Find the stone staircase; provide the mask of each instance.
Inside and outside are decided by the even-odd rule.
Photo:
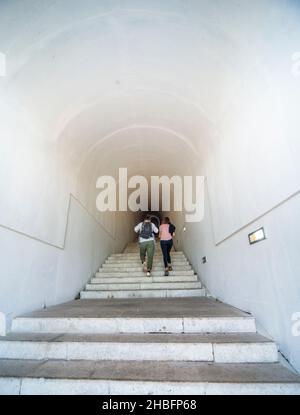
[[[147,277],[143,270],[138,251],[138,245],[135,243],[129,245],[123,254],[114,254],[109,257],[96,274],[89,284],[86,285],[85,291],[81,292],[80,299],[87,299],[122,298],[162,298],[204,296],[206,292],[185,256],[182,252],[172,252],[172,261],[173,269],[168,277],[164,277],[164,268],[162,255],[158,246],[155,253],[151,277]]]
[[[204,292],[198,285],[180,287],[172,284],[200,284],[181,253],[174,254],[174,272],[167,282],[162,275],[153,276],[147,283],[141,271],[129,271],[125,262],[133,269],[136,261],[136,246],[130,245],[124,254],[111,256],[102,269],[110,269],[99,273],[91,284],[97,288],[82,292],[82,299],[28,314],[14,319],[11,332],[5,337],[0,338],[0,394],[103,394],[107,395],[162,394],[194,395],[213,394],[300,394],[300,376],[279,364],[277,346],[273,341],[257,333],[255,319],[250,315],[233,307],[203,296]],[[97,296],[104,293],[104,298],[83,299],[87,294]],[[184,270],[179,270],[180,262],[184,262]],[[110,298],[117,293],[123,298]],[[157,252],[157,268],[161,261]],[[162,274],[162,270],[153,271]],[[143,285],[155,285],[155,288]]]

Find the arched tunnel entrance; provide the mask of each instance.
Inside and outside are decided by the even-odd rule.
[[[300,35],[298,2],[269,0],[251,2],[180,0],[169,2],[136,0],[39,2],[12,0],[0,3],[0,267],[0,335],[9,332],[14,318],[23,314],[74,300],[110,256],[114,261],[136,238],[134,227],[148,211],[157,227],[167,215],[176,226],[175,250],[182,255],[177,262],[189,262],[191,281],[197,275],[209,296],[253,315],[262,329],[278,342],[282,354],[300,371],[298,324],[300,281],[299,235],[300,181],[299,111],[300,93]],[[175,209],[173,184],[170,192],[171,208],[167,209],[160,204],[151,206],[153,191],[148,187],[145,208],[128,209],[128,196],[137,189],[133,177],[150,184],[153,177],[203,178],[200,194],[203,204],[199,220],[189,220],[185,209]],[[116,209],[99,210],[97,204],[99,193],[97,182],[102,177],[116,178]],[[121,197],[120,169],[127,170],[126,197]],[[266,237],[260,243],[250,244],[252,233],[263,228]]]

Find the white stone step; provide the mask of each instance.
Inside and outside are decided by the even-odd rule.
[[[83,334],[90,333],[94,334],[105,333],[238,333],[256,333],[255,319],[251,316],[236,309],[208,298],[190,297],[188,298],[162,298],[141,299],[79,300],[53,307],[16,318],[12,321],[12,333],[79,333]]]
[[[113,257],[117,258],[122,257],[139,257],[140,253],[140,250],[138,249],[134,252],[126,252],[122,253],[114,254],[109,255],[109,257]],[[162,253],[161,249],[159,245],[156,245],[155,248],[154,255],[157,256],[163,256]],[[170,254],[174,256],[181,256],[185,257],[185,255],[183,252],[171,250]]]
[[[98,268],[107,268],[105,269],[112,268],[120,268],[124,269],[131,268],[137,268],[135,267],[142,268],[143,266],[144,265],[140,262],[133,262],[131,263],[109,263],[105,263],[100,267]],[[172,267],[176,269],[176,268],[183,267],[191,267],[191,264],[187,263],[172,263]],[[157,267],[163,269],[165,268],[163,263],[162,261],[160,262],[153,262],[152,267]]]
[[[104,263],[102,266],[102,268],[124,268],[128,269],[136,267],[141,267],[143,263],[139,262],[129,264],[121,262],[119,263]],[[174,263],[171,265],[175,268],[186,268],[190,269],[190,267],[191,267],[189,263]],[[153,262],[153,267],[162,268],[164,269],[164,265],[163,262]]]
[[[106,258],[106,262],[126,262],[141,261],[141,259],[139,255],[135,256],[137,257],[126,258],[120,257],[116,258],[114,257],[110,257]],[[188,261],[188,259],[187,258],[183,256],[171,255],[172,262],[173,261]],[[153,259],[155,261],[163,261],[163,257],[158,255],[155,255]]]
[[[157,282],[145,281],[147,282],[135,283],[124,283],[126,282],[118,283],[113,283],[107,282],[109,283],[86,284],[86,291],[120,291],[124,290],[128,291],[133,290],[166,290],[164,289],[171,290],[177,290],[184,289],[182,290],[191,289],[201,289],[202,287],[201,282]]]
[[[123,264],[141,263],[141,259],[138,257],[139,258],[125,259],[122,258],[118,259],[114,259],[110,258],[106,259],[105,263],[116,263]],[[177,258],[171,257],[172,263],[179,263],[183,262],[184,263],[188,263],[188,260],[185,258]],[[163,262],[163,258],[161,257],[158,258],[154,257],[153,260],[154,263],[159,263]]]
[[[130,264],[134,263],[133,264],[137,263],[140,264],[141,262],[140,258],[130,259],[125,259],[121,258],[119,259],[109,258],[107,259],[106,259],[105,263],[112,263],[123,264],[121,263]],[[188,263],[187,259],[183,258],[178,259],[176,258],[175,258],[171,260],[174,263],[184,263],[184,264]],[[155,263],[159,263],[163,262],[163,258],[162,257],[160,258],[153,258],[153,262]]]
[[[243,364],[229,364],[196,362],[116,361],[77,361],[55,360],[42,361],[32,360],[0,360],[0,389],[2,394],[29,395],[119,395],[127,396],[134,395],[214,395],[218,394],[227,395],[300,395],[300,377],[277,363]]]
[[[107,263],[102,264],[101,268],[109,269],[110,268],[119,268],[123,269],[132,268],[140,268],[140,270],[143,266],[144,265],[140,262],[137,262],[129,264],[121,263],[111,263],[107,264]],[[188,268],[191,269],[191,264],[187,263],[172,263],[172,267],[175,269],[186,267],[190,267]],[[154,262],[152,266],[153,267],[161,269],[165,269],[164,264],[163,262]]]
[[[278,361],[277,346],[271,341],[257,334],[228,334],[224,335],[198,334],[187,335],[161,334],[142,334],[134,335],[122,334],[110,335],[106,334],[98,335],[78,335],[32,334],[11,334],[4,338],[0,338],[0,359],[8,359],[45,360],[50,359],[73,360],[125,360],[146,361],[150,360],[157,361],[202,361],[222,363],[272,363]]]
[[[131,271],[123,270],[119,271],[109,270],[99,270],[99,272],[94,275],[98,278],[117,277],[144,277],[145,273],[140,268],[139,271]],[[195,276],[195,274],[193,270],[187,270],[182,271],[178,270],[173,271],[169,272],[169,277],[181,276],[179,277]],[[164,270],[159,270],[161,271],[152,271],[151,273],[151,277],[160,277],[164,276]]]
[[[125,257],[138,257],[139,259],[139,249],[137,252],[127,253],[123,253],[113,254],[109,256],[111,257],[116,257],[114,258]],[[185,254],[181,251],[171,251],[171,255],[176,256],[181,256],[185,257]],[[157,256],[162,256],[161,252],[157,253],[157,250],[155,254]]]
[[[117,260],[121,258],[130,260],[133,259],[140,259],[140,253],[138,252],[134,254],[127,254],[111,255],[106,258],[111,258]],[[186,259],[186,255],[182,253],[176,253],[178,252],[171,251],[170,254],[173,258],[182,258]],[[154,257],[157,258],[162,258],[163,256],[161,252],[161,251],[156,249],[154,252]]]
[[[197,275],[177,276],[170,276],[166,277],[164,276],[148,277],[141,273],[139,274],[141,275],[136,277],[132,276],[128,276],[116,277],[109,275],[109,277],[105,276],[106,277],[96,277],[91,280],[91,284],[114,283],[116,284],[121,283],[149,283],[153,282],[154,283],[158,282],[161,283],[166,282],[164,283],[175,282],[194,282],[198,281]]]
[[[99,272],[121,272],[124,270],[127,272],[136,272],[143,271],[143,267],[142,266],[134,267],[107,267],[103,266],[103,268],[101,268],[100,267]],[[173,270],[174,269],[176,271],[192,271],[192,268],[189,266],[174,266]],[[164,271],[165,268],[162,266],[154,266],[152,269],[152,271]]]
[[[97,271],[106,273],[108,272],[112,273],[119,272],[128,272],[126,273],[135,272],[144,272],[142,265],[135,267],[109,267],[101,268]],[[194,272],[192,268],[187,266],[188,267],[175,267],[177,266],[173,267],[173,271],[177,272],[190,272],[192,271],[194,276]],[[162,266],[153,266],[152,271],[153,272],[157,272],[164,273],[166,269]],[[172,271],[168,271],[171,272],[173,272]]]
[[[96,291],[97,290],[89,291],[83,291],[79,294],[81,299],[120,299],[149,298],[166,298],[189,297],[200,297],[205,296],[205,289],[201,288],[202,289],[145,289],[127,290],[123,289],[119,291],[118,290]]]

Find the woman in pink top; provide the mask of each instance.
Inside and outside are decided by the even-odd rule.
[[[175,234],[175,226],[170,223],[170,220],[167,216],[162,222],[162,223],[159,229],[159,235],[161,248],[162,250],[165,269],[165,276],[169,276],[169,271],[172,271],[171,260],[170,252],[173,246],[173,237]]]

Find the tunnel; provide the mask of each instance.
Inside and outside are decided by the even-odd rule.
[[[16,316],[73,300],[108,256],[122,252],[136,237],[133,229],[145,212],[131,211],[99,212],[96,205],[98,178],[102,176],[118,177],[119,169],[127,168],[128,177],[143,176],[150,182],[152,176],[203,176],[204,218],[199,222],[187,222],[185,212],[147,209],[158,226],[163,216],[168,215],[176,226],[175,248],[185,253],[211,297],[254,315],[262,331],[276,340],[284,357],[299,371],[300,367],[299,337],[293,329],[300,311],[300,267],[299,246],[300,224],[300,138],[299,110],[300,90],[300,3],[295,0],[256,0],[249,2],[234,0],[176,0],[172,1],[116,0],[56,1],[0,1],[0,327],[0,334],[4,336]],[[267,237],[264,241],[250,246],[248,235],[263,227]]]

